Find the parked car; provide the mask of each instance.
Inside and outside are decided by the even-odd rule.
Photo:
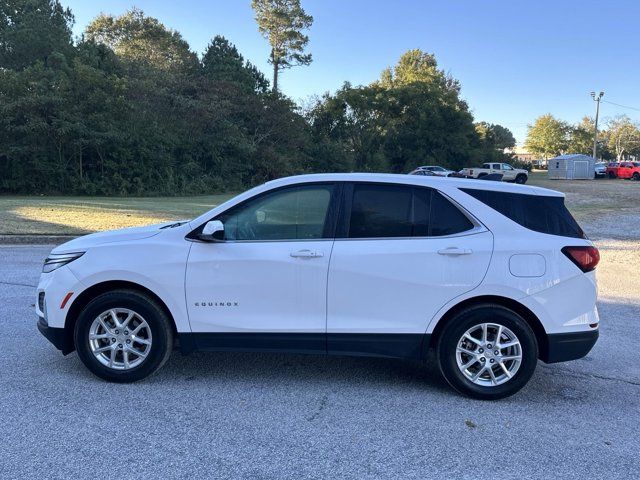
[[[115,382],[132,382],[149,376],[165,363],[175,346],[185,354],[195,350],[288,352],[423,359],[433,349],[444,377],[456,390],[476,398],[495,399],[514,394],[530,380],[539,359],[548,363],[579,359],[588,353],[599,336],[595,271],[600,255],[565,207],[563,194],[542,188],[465,179],[376,174],[318,174],[278,179],[254,188],[191,220],[86,235],[54,248],[45,261],[37,292],[38,328],[64,355],[76,350],[83,364],[98,377]]]
[[[447,177],[456,172],[446,169],[440,166],[422,166],[418,167],[413,171],[409,174],[421,174],[419,172],[430,172],[437,176],[442,176]]]
[[[606,170],[608,174],[609,178],[616,178],[627,179],[640,180],[640,162],[622,161],[624,162],[619,162],[611,163],[608,165]]]
[[[607,164],[604,162],[597,162],[596,164],[595,162],[594,173],[594,178],[605,178],[607,175]]]
[[[409,171],[409,175],[413,175],[430,176],[437,176],[434,172],[426,170],[420,169],[422,168],[418,168],[414,170],[410,172]]]
[[[610,178],[612,179],[617,177],[617,173],[619,165],[619,162],[611,162],[607,164],[606,171],[606,175]]]
[[[503,181],[508,182],[514,182],[520,184],[526,183],[528,179],[528,171],[524,169],[517,169],[506,163],[484,163],[481,168],[465,168],[459,172],[469,178],[479,178],[491,174],[503,174]]]

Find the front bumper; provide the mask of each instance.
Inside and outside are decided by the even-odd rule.
[[[588,354],[598,339],[599,335],[599,329],[594,330],[566,333],[547,334],[547,345],[545,351],[542,351],[540,357],[545,363],[554,363],[574,360],[582,358]]]
[[[65,355],[71,353],[74,349],[73,342],[67,333],[64,328],[59,328],[51,327],[48,325],[43,317],[39,317],[37,324],[38,329],[42,335],[46,338],[59,350]]]

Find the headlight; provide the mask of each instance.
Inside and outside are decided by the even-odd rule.
[[[43,273],[49,273],[65,265],[82,256],[86,252],[73,252],[75,253],[55,254],[51,254],[46,259],[43,266]]]

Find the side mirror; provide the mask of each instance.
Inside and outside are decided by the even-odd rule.
[[[218,220],[214,220],[206,223],[203,228],[202,232],[199,236],[200,240],[208,242],[220,242],[224,241],[224,226],[222,222]]]

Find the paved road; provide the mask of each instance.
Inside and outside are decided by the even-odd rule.
[[[126,478],[178,477],[243,478],[504,478],[508,477],[547,478],[637,478],[640,461],[640,336],[638,330],[640,302],[601,302],[602,338],[588,357],[571,363],[548,366],[541,363],[529,385],[514,397],[494,403],[468,400],[450,391],[434,368],[392,360],[251,354],[195,354],[184,358],[177,352],[156,376],[135,385],[108,384],[86,372],[75,354],[63,358],[36,330],[33,310],[34,294],[41,263],[50,247],[0,247],[0,416],[0,478],[95,478],[104,476]]]

